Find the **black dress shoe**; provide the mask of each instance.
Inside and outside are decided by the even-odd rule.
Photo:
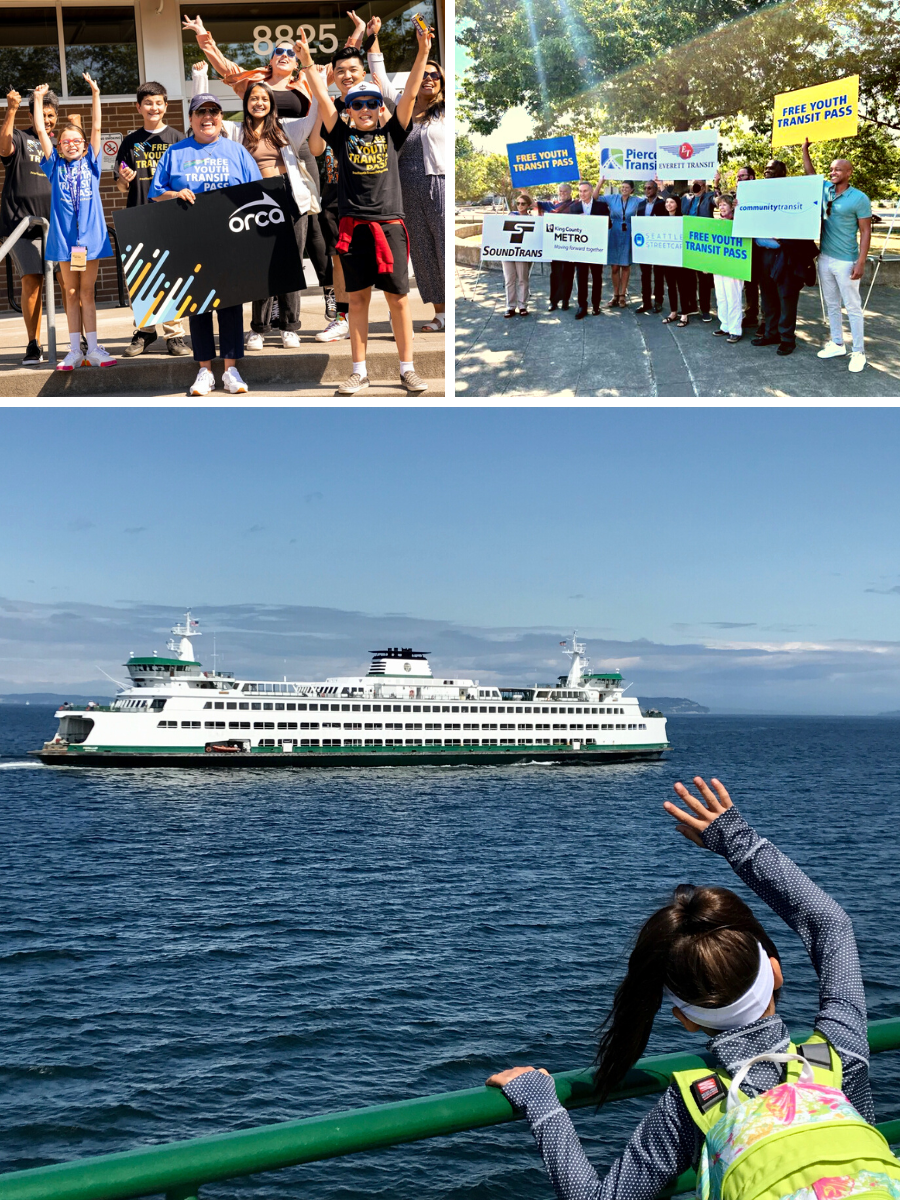
[[[758,326],[759,318],[759,313],[749,313],[749,312],[744,315],[742,322],[742,326],[745,328],[753,326]]]
[[[660,303],[654,305],[653,310],[654,314],[659,314],[662,310],[662,304]]]
[[[635,311],[640,314],[648,313],[652,311],[651,306],[642,304]]]
[[[594,315],[601,315],[601,307],[598,305],[594,305],[592,311]]]
[[[558,302],[551,302],[548,307],[547,311],[552,312],[557,310],[558,306]]]
[[[770,338],[763,336],[758,336],[751,339],[751,345],[758,346],[765,346],[778,344],[779,340],[778,338]]]
[[[580,320],[586,317],[587,313],[587,308],[579,307],[576,312],[575,317],[576,320]]]
[[[568,311],[570,307],[570,303],[567,301],[562,304],[562,310],[564,311]]]
[[[789,343],[780,343],[776,354],[783,356],[791,355],[795,349],[795,344]]]

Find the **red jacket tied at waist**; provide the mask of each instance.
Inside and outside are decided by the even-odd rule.
[[[339,236],[336,246],[336,253],[343,254],[349,250],[355,228],[359,225],[369,225],[375,244],[377,268],[379,273],[388,273],[393,271],[394,265],[393,255],[382,228],[386,224],[400,224],[406,236],[408,255],[409,243],[408,235],[403,221],[399,219],[382,221],[344,216],[339,221]]]

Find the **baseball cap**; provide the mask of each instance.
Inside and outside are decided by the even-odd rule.
[[[376,98],[381,106],[384,102],[382,94],[376,85],[372,83],[362,82],[351,87],[346,93],[344,97],[344,103],[348,108],[354,99],[361,98]]]
[[[189,113],[191,114],[202,105],[211,103],[222,111],[222,105],[216,96],[210,93],[201,93],[192,97],[189,106]]]

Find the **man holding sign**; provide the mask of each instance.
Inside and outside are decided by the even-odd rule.
[[[864,317],[860,295],[860,286],[871,241],[871,204],[867,195],[849,184],[853,166],[848,160],[838,159],[831,162],[830,183],[825,184],[823,197],[824,209],[818,268],[824,301],[827,309],[832,341],[818,353],[818,358],[846,357],[843,329],[842,306],[846,308],[852,337],[852,350],[848,369],[854,373],[862,371],[866,364],[864,344]],[[803,144],[804,169],[807,175],[816,174],[811,160],[808,137]]]
[[[578,262],[577,267],[578,293],[578,307],[575,319],[579,320],[587,317],[588,293],[588,276],[590,272],[592,284],[591,298],[594,315],[599,315],[602,294],[603,264],[598,262]],[[607,229],[609,222],[609,207],[605,200],[598,199],[604,180],[601,178],[595,190],[589,182],[582,180],[579,185],[579,199],[559,210],[561,214],[601,216],[606,217]],[[563,284],[566,294],[570,293],[573,276],[576,272],[576,263],[568,262],[564,265]]]

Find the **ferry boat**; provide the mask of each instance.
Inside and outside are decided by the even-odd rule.
[[[367,674],[308,682],[238,679],[231,673],[205,669],[195,656],[192,640],[201,634],[189,611],[172,629],[166,656],[133,656],[124,664],[131,679],[109,705],[63,705],[55,714],[60,724],[54,737],[32,755],[53,766],[101,766],[308,767],[488,764],[542,761],[591,764],[658,759],[668,747],[665,716],[655,711],[642,712],[637,698],[626,696],[620,671],[591,671],[585,645],[574,637],[559,644],[572,663],[553,685],[509,686],[482,685],[477,679],[434,677],[426,652],[401,647],[374,651]]]

